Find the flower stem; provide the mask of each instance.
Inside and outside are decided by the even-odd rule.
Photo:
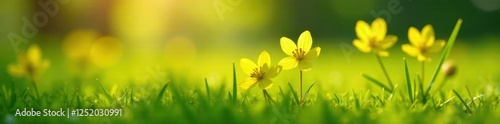
[[[303,72],[304,71],[300,70],[300,74],[299,78],[300,82],[300,95],[299,100],[300,98],[300,103],[301,105],[303,101],[302,96],[303,98],[302,94],[303,95],[302,93],[302,88],[303,90],[302,85],[303,81],[302,80]]]
[[[384,73],[388,81],[391,88],[394,89],[394,86],[390,78],[384,65],[380,57],[381,56],[375,55]]]
[[[423,61],[421,62],[422,68],[421,81],[422,83],[426,81],[424,80],[425,78],[424,79],[425,75],[425,61]]]
[[[440,84],[435,88],[435,92],[440,92],[438,91],[442,89],[442,88],[448,80],[448,77],[446,77],[442,79],[441,84]]]
[[[34,76],[31,76],[31,81],[33,85],[38,99],[40,99],[40,97],[36,82],[35,81]]]

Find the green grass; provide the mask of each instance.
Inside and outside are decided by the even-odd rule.
[[[374,91],[358,90],[353,89],[349,92],[341,93],[336,92],[331,96],[327,96],[322,93],[309,92],[314,83],[310,86],[306,93],[308,97],[304,101],[304,105],[300,106],[298,98],[292,86],[283,89],[279,86],[280,92],[269,93],[274,103],[266,103],[262,94],[255,94],[241,93],[240,97],[234,102],[232,97],[225,97],[227,91],[211,89],[207,82],[205,92],[197,88],[193,89],[187,89],[179,87],[182,82],[176,82],[182,80],[173,78],[171,82],[166,84],[162,87],[152,91],[148,91],[139,96],[133,92],[141,88],[134,88],[134,90],[123,90],[115,95],[108,94],[107,88],[100,83],[94,83],[95,95],[86,95],[78,93],[77,88],[65,86],[61,89],[43,93],[40,99],[36,99],[24,88],[15,87],[15,82],[3,89],[0,94],[1,105],[2,121],[7,123],[12,121],[20,123],[40,122],[57,123],[63,122],[68,123],[84,122],[89,123],[99,123],[111,121],[113,123],[153,123],[159,121],[170,123],[279,123],[287,122],[296,123],[460,123],[492,123],[498,121],[500,116],[499,106],[500,96],[496,93],[489,93],[483,90],[476,89],[471,92],[465,88],[449,91],[444,91],[444,97],[430,96],[431,101],[424,103],[417,103],[412,101],[407,94],[397,92],[387,93],[383,90],[377,95]],[[38,110],[46,108],[62,108],[122,108],[125,114],[121,117],[72,117],[68,119],[64,117],[12,117],[17,108],[34,108]],[[470,98],[465,98],[458,94],[469,94]],[[479,98],[472,98],[475,94]],[[402,90],[395,87],[396,91]],[[471,104],[474,99],[476,103]]]

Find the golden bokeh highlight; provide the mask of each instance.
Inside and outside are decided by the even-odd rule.
[[[79,29],[81,30],[76,30],[70,33],[63,41],[62,46],[62,50],[66,57],[70,60],[80,62],[85,61],[87,60],[89,56],[89,52],[93,42],[97,39],[99,35],[98,34],[95,30],[91,30]]]
[[[90,57],[92,61],[96,66],[101,67],[108,67],[118,62],[122,55],[122,46],[120,42],[115,38],[110,36],[106,36],[99,39],[93,43],[91,48],[90,51]]]
[[[178,36],[173,38],[166,42],[164,49],[165,49],[165,59],[166,63],[171,67],[169,68],[180,69],[185,68],[194,64],[196,57],[196,46],[194,43],[190,38],[182,36]]]

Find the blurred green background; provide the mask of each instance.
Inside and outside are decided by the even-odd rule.
[[[236,63],[239,81],[246,77],[239,67],[239,59],[245,57],[255,61],[262,50],[268,50],[275,64],[285,55],[281,50],[279,43],[280,37],[288,37],[295,41],[303,30],[310,30],[314,40],[313,46],[322,46],[321,55],[314,62],[313,70],[305,74],[306,85],[318,80],[321,90],[335,90],[343,92],[368,86],[367,81],[360,78],[360,73],[368,73],[383,81],[384,79],[373,55],[360,53],[352,45],[352,40],[356,38],[354,28],[357,20],[371,21],[378,17],[385,18],[388,23],[388,34],[396,34],[399,38],[398,43],[389,49],[391,56],[384,58],[389,72],[398,83],[403,81],[403,57],[409,57],[401,51],[401,44],[408,43],[407,34],[409,26],[415,26],[420,29],[427,24],[433,24],[437,39],[448,39],[457,20],[461,17],[464,21],[454,48],[450,56],[458,65],[459,84],[481,80],[491,80],[498,78],[500,57],[500,0],[494,0],[329,0],[183,0],[63,0],[59,1],[51,0],[27,1],[5,0],[0,2],[0,82],[5,84],[13,80],[22,80],[22,78],[13,78],[7,72],[7,65],[16,62],[16,49],[23,52],[31,44],[39,44],[43,52],[43,57],[51,61],[51,66],[42,76],[41,90],[51,90],[55,84],[72,83],[74,78],[85,78],[91,81],[96,78],[100,78],[110,86],[121,88],[133,86],[148,86],[158,78],[163,79],[168,75],[185,75],[187,82],[182,85],[191,86],[203,85],[203,78],[207,78],[211,84],[220,85],[231,80],[231,64]],[[99,37],[110,36],[116,38],[120,43],[115,62],[107,67],[101,67],[93,65],[84,75],[65,54],[64,49],[75,49],[79,46],[63,48],[63,43],[72,33],[79,30],[93,30]],[[39,31],[32,37],[26,37],[22,33],[26,25],[25,19],[32,23],[34,15],[38,21],[46,19],[46,23],[35,29]],[[298,71],[285,71],[276,80],[277,86],[283,86],[288,82],[297,81]],[[16,48],[16,43],[9,39],[8,33],[13,33],[26,39],[27,43],[22,43]],[[59,9],[53,12],[54,16],[49,15],[44,6],[40,6],[40,2],[44,4],[52,3]],[[414,57],[409,59],[410,71],[419,72],[420,66]],[[437,58],[440,54],[436,53],[433,62],[426,67],[428,78],[435,67]],[[35,16],[45,13],[45,18]],[[53,10],[54,6],[48,7]]]

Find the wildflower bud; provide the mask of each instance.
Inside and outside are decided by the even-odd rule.
[[[456,66],[454,62],[450,60],[447,61],[442,65],[441,70],[445,75],[446,77],[450,77],[454,75],[456,72]]]

